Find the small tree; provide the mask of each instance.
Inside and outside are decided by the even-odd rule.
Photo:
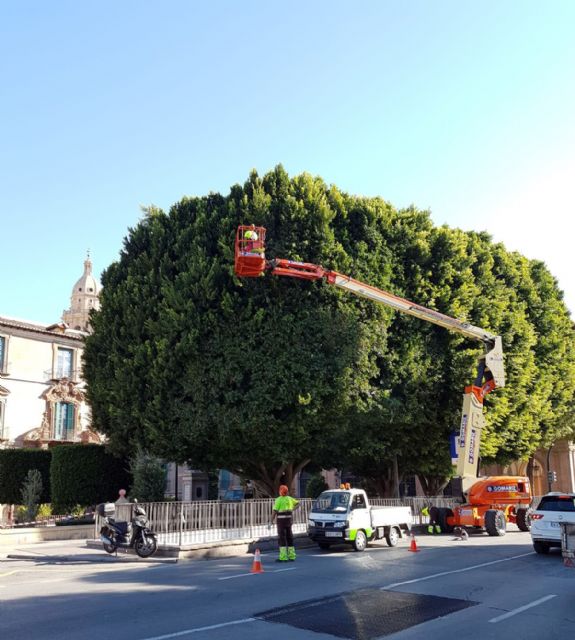
[[[26,517],[28,521],[34,521],[38,512],[41,494],[43,489],[41,472],[36,469],[29,469],[21,490],[22,502],[26,509]]]
[[[132,460],[130,464],[130,469],[133,476],[133,482],[131,496],[141,502],[148,502],[163,501],[165,498],[165,491],[166,473],[163,464],[156,458],[145,452],[140,451]]]

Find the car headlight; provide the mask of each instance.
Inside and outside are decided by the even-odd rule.
[[[315,527],[315,522],[312,520],[308,520],[307,525],[309,527]]]
[[[345,521],[337,521],[335,522],[334,523],[334,528],[343,528],[347,526],[347,522]]]

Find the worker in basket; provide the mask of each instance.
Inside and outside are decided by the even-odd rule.
[[[244,239],[243,250],[242,255],[259,255],[263,253],[263,249],[259,241],[259,237],[257,232],[253,229],[247,229],[244,233]]]

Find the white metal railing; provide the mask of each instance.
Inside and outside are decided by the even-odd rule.
[[[178,546],[272,537],[276,536],[275,527],[270,527],[274,499],[256,499],[237,502],[207,501],[140,503],[148,515],[150,528],[158,534],[160,545],[171,545]],[[456,499],[439,496],[434,498],[414,497],[399,499],[375,498],[370,501],[373,506],[411,506],[414,524],[422,524],[427,522],[427,517],[421,515],[421,509],[429,504],[441,507],[453,507],[456,503]],[[308,516],[314,501],[308,498],[299,500],[300,508],[294,512],[293,525],[293,533],[306,533]],[[114,516],[116,520],[131,520],[134,504],[116,505],[116,512]],[[99,531],[103,523],[103,518],[96,514],[95,535],[99,537]]]

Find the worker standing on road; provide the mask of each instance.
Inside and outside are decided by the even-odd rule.
[[[285,485],[280,485],[279,490],[280,495],[275,499],[272,515],[272,523],[277,521],[277,528],[279,548],[279,553],[278,562],[295,561],[296,556],[293,538],[292,526],[293,522],[293,512],[300,507],[299,502],[295,499],[289,496],[289,488]]]

